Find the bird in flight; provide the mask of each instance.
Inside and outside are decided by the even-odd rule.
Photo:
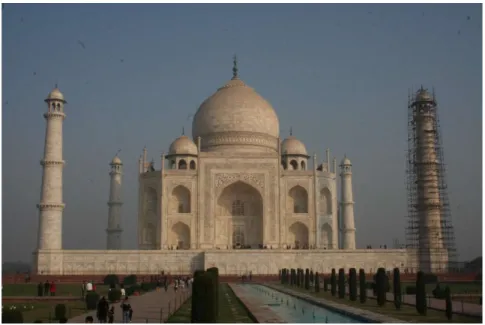
[[[77,42],[84,50],[86,48],[85,44],[81,41],[79,39]]]

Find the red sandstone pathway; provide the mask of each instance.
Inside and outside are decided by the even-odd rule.
[[[179,290],[175,293],[172,286],[170,287],[166,293],[163,289],[159,292],[153,291],[140,296],[130,296],[129,301],[133,309],[133,316],[132,323],[160,323],[161,318],[163,323],[168,319],[170,310],[171,314],[190,296],[191,289]],[[87,316],[92,316],[97,323],[96,314],[96,310],[88,313],[74,317],[69,320],[69,323],[84,323]],[[114,323],[122,323],[121,303],[115,303],[115,314]]]

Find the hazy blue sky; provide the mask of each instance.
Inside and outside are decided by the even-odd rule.
[[[45,134],[44,99],[57,81],[68,102],[64,127],[64,203],[63,243],[65,248],[105,249],[109,187],[109,162],[120,147],[125,170],[124,182],[123,233],[124,248],[136,248],[138,158],[145,144],[159,169],[160,155],[181,132],[183,125],[190,133],[191,121],[187,119],[205,99],[232,76],[232,55],[237,52],[241,78],[272,103],[279,117],[282,136],[287,136],[289,128],[322,160],[327,146],[340,162],[345,152],[353,163],[355,208],[358,246],[389,244],[397,237],[403,244],[407,199],[405,180],[405,153],[407,146],[407,90],[412,87],[435,87],[440,106],[440,116],[457,246],[462,260],[481,255],[482,245],[482,13],[481,5],[376,5],[155,5],[6,5],[3,11],[3,115],[3,260],[30,260],[30,253],[36,248],[41,167]]]

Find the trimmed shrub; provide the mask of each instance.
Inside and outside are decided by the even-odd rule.
[[[330,280],[331,288],[331,292],[332,296],[335,296],[336,294],[337,288],[337,281],[335,269],[332,269],[332,271]]]
[[[217,320],[219,313],[218,307],[219,291],[219,272],[217,267],[212,267],[207,269],[207,273],[213,276],[214,285],[214,289],[215,293],[214,299],[215,316]]]
[[[9,309],[5,309],[7,310],[2,311],[2,323],[23,323],[23,315],[21,311],[19,310],[13,309],[15,310]]]
[[[338,278],[338,295],[340,299],[346,298],[345,297],[345,273],[343,268],[341,268],[339,269]]]
[[[216,284],[214,275],[208,272],[198,275],[194,280],[192,288],[192,300],[191,323],[217,323],[216,310],[215,304],[216,300],[215,284]]]
[[[394,268],[393,273],[393,285],[394,299],[394,303],[397,310],[399,310],[401,306],[402,303],[401,298],[401,289],[400,272],[399,268]]]
[[[357,299],[357,275],[356,270],[355,268],[351,268],[349,271],[349,296],[351,301],[356,301]]]
[[[308,267],[305,271],[304,280],[304,288],[307,290],[309,290],[310,286],[310,273]]]
[[[108,293],[108,300],[111,302],[116,302],[121,300],[121,290],[119,289],[111,289]]]
[[[60,320],[66,317],[67,309],[65,305],[63,304],[57,304],[55,307],[54,313],[55,317],[56,320]]]
[[[310,283],[313,283],[314,281],[314,274],[312,270],[310,272]]]
[[[439,283],[437,283],[435,288],[432,291],[433,297],[437,299],[446,299],[446,288],[444,289],[441,287]]]
[[[416,287],[416,309],[418,313],[422,315],[426,315],[427,313],[426,289],[425,278],[425,274],[421,271],[420,270],[417,274]]]
[[[130,275],[124,278],[123,283],[125,285],[133,285],[137,283],[137,279],[136,275],[132,274],[133,275]]]
[[[114,283],[110,283],[109,286],[110,289],[115,289],[116,288],[116,284]]]
[[[449,289],[448,285],[444,291],[444,293],[446,297],[446,316],[448,320],[452,320],[453,313],[452,308],[452,302],[450,288]]]
[[[424,283],[426,284],[430,284],[437,283],[438,281],[438,276],[432,273],[424,273]]]
[[[360,302],[362,303],[366,303],[367,291],[365,269],[360,269],[359,272],[359,284],[360,288],[359,292]]]
[[[206,272],[203,270],[197,270],[195,271],[194,272],[194,281],[195,279],[198,275],[204,274]]]
[[[320,292],[320,285],[319,274],[317,271],[315,274],[314,288],[315,286],[315,292]]]
[[[411,295],[415,295],[416,293],[416,286],[406,286],[405,289],[405,293]]]
[[[119,284],[119,279],[117,275],[113,274],[108,274],[104,279],[103,281],[104,285],[109,285],[113,284],[115,285]]]
[[[90,292],[87,292],[85,297],[86,307],[87,310],[95,310],[97,309],[97,305],[100,299],[100,298],[99,294],[93,291],[88,291]]]
[[[323,278],[324,286],[324,292],[327,292],[328,291],[328,287],[329,279],[325,277]]]
[[[379,306],[384,306],[386,302],[386,281],[387,277],[386,272],[384,268],[379,268],[376,275],[376,281],[375,286],[376,290],[377,302]]]

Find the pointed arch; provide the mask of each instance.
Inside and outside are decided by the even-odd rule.
[[[294,170],[298,170],[298,162],[295,160],[291,160],[290,163],[291,169]]]
[[[301,222],[294,222],[289,228],[289,234],[288,243],[293,247],[297,248],[301,248],[308,247],[309,239],[309,234],[308,227],[304,224]]]
[[[187,168],[187,163],[184,159],[180,159],[178,163],[178,169],[182,170],[186,170]]]
[[[144,227],[143,234],[143,242],[146,246],[147,245],[154,247],[156,244],[156,226],[151,222],[147,222]]]
[[[172,190],[171,201],[171,213],[191,213],[191,194],[190,190],[186,187],[182,185],[178,185]]]
[[[301,170],[306,170],[306,164],[304,160],[302,160],[301,163]]]
[[[172,226],[171,231],[171,244],[174,248],[181,249],[190,249],[190,230],[189,226],[185,223],[181,222],[177,222]]]
[[[327,186],[320,191],[320,215],[328,215],[332,214],[332,198],[330,190],[329,190]]]
[[[288,199],[289,204],[288,209],[294,213],[308,213],[308,194],[306,190],[306,189],[299,185],[297,185],[290,189],[289,194],[289,201]]]
[[[152,211],[156,213],[157,212],[158,196],[157,192],[154,188],[150,187],[147,187],[145,191],[146,213],[147,212]]]
[[[195,170],[196,168],[196,164],[194,160],[191,160],[190,163],[190,168],[191,170]]]
[[[329,249],[333,248],[333,236],[332,227],[327,223],[325,223],[322,227],[321,225],[320,234],[320,246],[325,249]]]

